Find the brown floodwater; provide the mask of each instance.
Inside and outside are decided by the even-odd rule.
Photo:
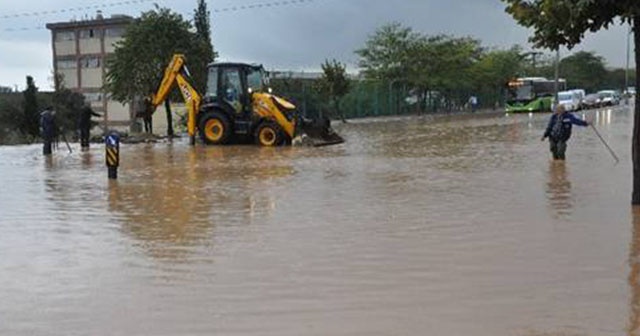
[[[323,148],[190,147],[185,139],[169,143],[122,145],[118,181],[108,181],[102,145],[94,145],[89,152],[67,151],[64,145],[50,158],[42,158],[40,145],[0,147],[0,335],[546,335],[637,335],[640,331],[640,211],[630,207],[632,114],[625,108],[585,112],[621,160],[617,165],[591,129],[575,127],[565,163],[551,161],[547,143],[539,141],[549,115],[489,115],[473,117],[404,117],[360,120],[334,125],[347,143]]]

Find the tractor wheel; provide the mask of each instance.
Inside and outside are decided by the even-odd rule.
[[[275,123],[271,122],[263,122],[256,130],[255,135],[255,139],[257,144],[263,146],[270,147],[282,145],[285,139],[283,131],[281,127]]]
[[[210,112],[203,116],[200,121],[199,128],[200,134],[203,141],[208,144],[218,145],[219,144],[226,144],[231,136],[232,131],[230,122],[224,114],[217,112]]]

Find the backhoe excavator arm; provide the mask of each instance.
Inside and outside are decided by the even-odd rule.
[[[200,107],[202,97],[189,82],[190,76],[185,64],[185,57],[181,54],[175,54],[166,69],[162,80],[156,92],[152,97],[151,104],[154,111],[161,103],[165,101],[172,88],[174,83],[177,83],[179,89],[183,97],[188,111],[187,126],[188,133],[194,144],[196,125],[195,126],[196,114]]]

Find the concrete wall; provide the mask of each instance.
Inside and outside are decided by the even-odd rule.
[[[57,56],[61,56],[74,55],[76,54],[76,44],[75,40],[71,40],[73,41],[65,41],[55,42],[55,45]]]
[[[105,47],[105,51],[108,55],[108,53],[113,53],[115,50],[115,43],[123,39],[121,38],[105,37],[104,40]]]
[[[103,77],[106,56],[113,53],[115,49],[114,44],[121,40],[127,25],[133,22],[133,18],[127,17],[117,18],[99,18],[93,21],[71,22],[63,22],[47,24],[47,28],[52,31],[55,66],[56,71],[64,77],[64,85],[68,88],[88,96],[87,100],[96,111],[106,111],[104,115],[109,122],[108,128],[112,128],[127,131],[133,121],[130,106],[126,104],[121,104],[106,97],[100,93],[104,84]]]
[[[101,53],[101,42],[99,38],[90,38],[86,39],[79,39],[79,42],[80,54],[97,54]]]
[[[103,86],[102,73],[102,68],[82,68],[81,71],[81,79],[83,88],[100,88]]]
[[[104,94],[100,92],[85,92],[83,93],[86,102],[90,103],[91,107],[96,111],[103,112],[104,110],[103,102]]]
[[[57,72],[63,76],[64,87],[71,89],[77,89],[78,87],[77,73],[77,69],[73,68],[71,69],[59,69]]]
[[[167,127],[166,110],[163,105],[158,107],[153,115],[152,124],[153,129],[153,133],[157,135],[167,135]],[[171,103],[172,115],[172,120],[175,134],[186,132],[186,126],[181,126],[181,120],[182,116],[186,116],[187,111],[184,103]],[[136,119],[136,122],[140,123],[141,127],[143,124],[141,119]],[[139,129],[144,129],[143,126]]]
[[[108,100],[107,105],[108,117],[109,121],[115,122],[130,121],[129,105],[127,104],[124,105],[116,101]]]

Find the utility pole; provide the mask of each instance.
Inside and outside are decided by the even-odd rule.
[[[555,102],[556,106],[558,104],[558,100],[559,82],[559,68],[560,56],[559,45],[556,49],[555,70],[554,92]]]
[[[531,57],[532,67],[533,74],[528,74],[528,76],[536,76],[537,74],[536,75],[537,56],[543,54],[543,52],[530,51],[532,52],[527,52],[522,54],[521,56],[522,58]]]
[[[541,52],[531,52],[532,60],[532,65],[534,74],[537,75],[536,66],[536,56],[544,54]]]
[[[632,32],[632,28],[630,23],[627,35],[626,52],[626,58],[625,79],[625,85],[624,90],[623,92],[627,93],[629,86],[629,74],[630,54],[630,37]]]

